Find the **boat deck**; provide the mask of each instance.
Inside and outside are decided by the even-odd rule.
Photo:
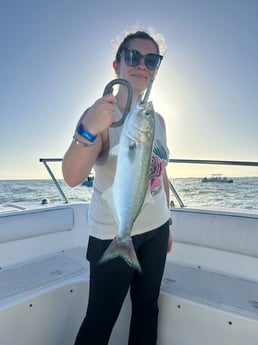
[[[1,303],[12,298],[16,298],[25,294],[28,295],[32,293],[32,291],[36,291],[45,287],[50,287],[54,284],[57,284],[61,282],[68,284],[74,277],[78,277],[86,272],[86,267],[79,263],[64,255],[60,254],[39,261],[31,262],[31,263],[10,269],[5,270],[0,273],[1,284],[0,287],[0,301]]]
[[[223,309],[228,312],[235,313],[258,320],[258,283],[226,275],[206,271],[199,268],[194,268],[172,263],[167,263],[162,283],[162,291],[174,295],[197,302],[198,303],[205,304],[217,308]]]

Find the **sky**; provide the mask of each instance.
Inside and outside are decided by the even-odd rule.
[[[152,89],[149,100],[153,101],[154,108],[165,118],[170,158],[258,161],[258,141],[257,137],[258,123],[258,0],[132,0],[128,1],[108,0],[0,0],[0,114],[1,118],[0,153],[0,179],[33,179],[50,177],[38,158],[62,158],[71,141],[75,126],[82,112],[101,96],[106,84],[115,77],[112,65],[115,53],[114,42],[135,25],[145,28],[151,28],[165,36],[167,50]],[[211,173],[226,173],[237,176],[257,175],[257,168],[224,168],[220,166],[169,165],[169,177],[201,176]],[[60,165],[54,169],[60,178]]]

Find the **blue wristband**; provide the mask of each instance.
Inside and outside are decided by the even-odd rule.
[[[82,137],[92,143],[93,142],[94,142],[97,136],[95,135],[94,135],[86,130],[81,123],[80,123],[78,127],[77,128],[77,133]]]

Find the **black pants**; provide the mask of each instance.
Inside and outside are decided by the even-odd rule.
[[[90,237],[88,247],[87,258],[90,262],[90,286],[88,306],[86,316],[82,324],[76,339],[75,345],[107,345],[114,325],[117,319],[124,300],[130,286],[130,293],[132,305],[132,312],[128,345],[155,345],[157,338],[158,308],[158,298],[160,290],[160,286],[166,258],[169,232],[169,226],[168,222],[159,228],[141,235],[137,235],[132,238],[135,250],[142,269],[142,274],[133,269],[121,258],[116,258],[106,263],[98,264],[99,259],[111,241],[109,240],[105,241]]]

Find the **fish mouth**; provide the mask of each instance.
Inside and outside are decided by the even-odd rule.
[[[149,101],[145,103],[140,103],[139,105],[140,109],[145,110],[147,112],[151,113],[152,110],[153,112],[153,105],[152,101]]]

